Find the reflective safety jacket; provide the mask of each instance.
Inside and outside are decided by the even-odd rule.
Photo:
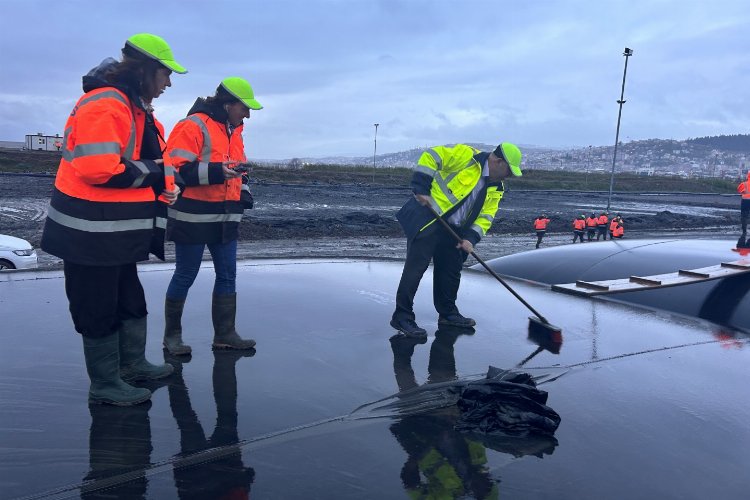
[[[608,216],[605,214],[603,214],[599,216],[597,220],[599,228],[600,227],[606,227],[608,223]]]
[[[750,172],[749,170],[746,181],[740,183],[737,187],[737,192],[741,194],[743,199],[750,199]]]
[[[84,94],[78,101],[66,122],[63,141],[63,153],[57,174],[41,242],[41,249],[66,261],[84,265],[101,266],[119,265],[147,260],[157,220],[158,205],[155,193],[164,189],[164,170],[152,160],[161,158],[163,127],[148,115],[136,93],[126,86],[109,84],[91,72],[84,79]]]
[[[618,238],[622,237],[624,233],[624,227],[620,224],[618,223],[614,229],[613,232],[613,237]]]
[[[236,127],[230,132],[227,126],[226,112],[220,106],[212,106],[199,98],[188,113],[188,117],[177,123],[167,142],[167,151],[174,165],[187,186],[180,199],[168,209],[167,239],[180,243],[224,243],[238,239],[238,226],[244,211],[239,198],[244,181],[240,178],[225,180],[221,164],[228,161],[246,162],[242,135],[243,125]]]
[[[586,221],[583,219],[578,218],[573,221],[573,227],[575,231],[582,231],[585,229],[586,225]]]
[[[420,157],[411,181],[412,190],[416,194],[431,195],[434,210],[446,220],[463,207],[467,200],[471,203],[460,226],[454,228],[461,237],[476,245],[491,227],[500,201],[503,197],[504,187],[502,181],[489,183],[489,178],[482,175],[489,153],[485,153],[464,144],[458,144],[453,147],[439,146],[428,149]],[[408,238],[412,238],[437,221],[430,211],[412,198],[398,212],[397,217]]]
[[[616,227],[618,223],[617,218],[613,218],[611,222],[610,221],[609,230],[611,232],[613,232]]]
[[[598,218],[589,216],[586,220],[586,227],[590,229],[596,228],[598,225]]]
[[[534,226],[535,230],[540,231],[546,230],[547,226],[548,222],[549,224],[550,219],[546,218],[536,218],[534,222]]]

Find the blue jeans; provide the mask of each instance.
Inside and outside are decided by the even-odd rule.
[[[207,245],[212,258],[215,271],[215,281],[213,291],[213,295],[230,295],[236,292],[236,261],[237,239],[226,243],[202,244],[185,244],[175,243],[176,264],[175,271],[168,287],[166,294],[168,298],[176,300],[184,300],[199,271],[204,250]]]

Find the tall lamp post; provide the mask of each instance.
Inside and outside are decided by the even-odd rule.
[[[377,151],[377,132],[379,124],[375,123],[374,125],[375,129],[374,145],[373,162],[373,184],[375,180],[376,153]]]
[[[625,56],[625,62],[622,82],[621,95],[620,99],[618,100],[619,108],[616,132],[616,138],[614,148],[612,167],[607,207],[606,211],[609,212],[610,208],[613,189],[614,176],[618,144],[619,140],[620,123],[622,111],[622,107],[625,102],[624,97],[624,93],[626,74],[627,70],[628,58],[633,55],[633,50],[626,47],[624,50],[623,56]]]

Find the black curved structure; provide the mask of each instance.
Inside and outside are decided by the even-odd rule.
[[[743,255],[737,250],[737,242],[730,240],[702,240],[675,239],[671,240],[633,240],[598,242],[560,246],[520,253],[491,260],[487,263],[498,274],[550,285],[588,281],[614,280],[636,276],[647,276],[675,272],[681,269],[695,269],[743,259]],[[631,303],[709,320],[720,325],[750,332],[750,273],[743,273],[730,277],[670,287],[616,293],[597,296],[605,299]],[[471,269],[482,270],[478,264]]]

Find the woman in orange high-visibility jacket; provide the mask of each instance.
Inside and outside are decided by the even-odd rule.
[[[183,342],[181,318],[188,292],[198,273],[206,245],[214,261],[215,279],[212,302],[212,315],[214,330],[213,349],[253,349],[255,340],[241,338],[235,330],[236,304],[236,255],[239,223],[245,207],[251,208],[252,204],[244,204],[240,194],[250,195],[245,175],[234,169],[246,161],[242,135],[244,119],[250,117],[250,110],[262,109],[249,83],[242,78],[231,77],[223,80],[212,97],[198,98],[185,119],[178,123],[170,135],[167,146],[168,152],[186,185],[183,197],[168,211],[167,238],[175,242],[176,268],[166,293],[164,346],[174,355],[189,354],[192,348]]]
[[[749,170],[745,181],[740,183],[737,187],[737,192],[742,195],[741,204],[741,220],[742,238],[746,237],[748,218],[750,218],[750,170]]]
[[[546,229],[550,219],[545,216],[547,215],[541,215],[535,219],[534,223],[534,227],[536,231],[537,238],[536,247],[538,249],[546,232]]]
[[[573,242],[574,244],[578,238],[579,239],[582,244],[584,242],[583,237],[586,226],[586,219],[585,215],[583,215],[573,220],[574,237]]]
[[[63,144],[63,157],[60,163],[41,242],[42,249],[63,259],[66,291],[75,328],[82,334],[87,371],[90,378],[89,402],[121,405],[137,404],[151,398],[150,390],[131,386],[124,381],[162,378],[174,371],[171,365],[152,365],[145,358],[147,308],[143,289],[137,274],[136,262],[147,260],[158,221],[157,194],[162,194],[167,202],[175,202],[180,188],[166,190],[162,156],[163,130],[153,116],[151,102],[169,86],[171,72],[186,73],[185,69],[175,61],[170,48],[164,40],[152,34],[137,34],[126,40],[121,62],[109,58],[83,78],[85,95],[78,101],[66,123]]]

